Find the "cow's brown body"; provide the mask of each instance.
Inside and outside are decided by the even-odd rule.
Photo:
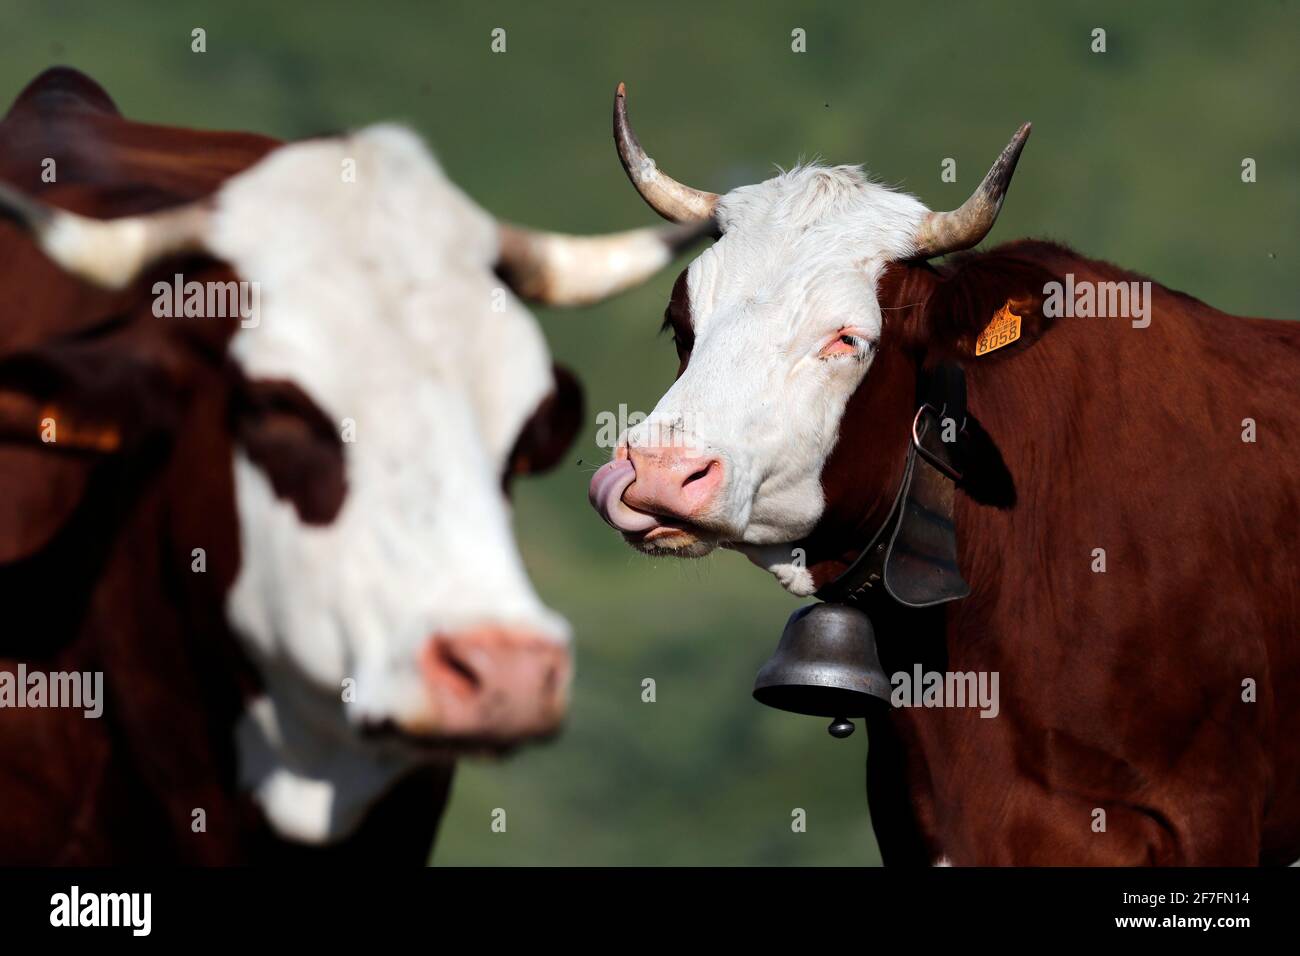
[[[18,230],[0,223],[0,366],[21,376],[27,362],[121,404],[113,418],[128,425],[108,436],[112,455],[69,447],[100,432],[95,406],[54,409],[73,440],[58,448],[19,440],[0,442],[0,603],[7,619],[0,641],[0,668],[13,670],[19,660],[44,671],[104,671],[106,704],[98,721],[64,709],[0,710],[0,859],[7,863],[92,864],[133,860],[221,863],[328,856],[424,860],[449,783],[450,770],[424,769],[391,792],[351,841],[325,851],[295,847],[274,839],[237,788],[233,728],[255,680],[226,629],[223,601],[238,568],[239,546],[232,481],[231,390],[238,377],[224,349],[234,326],[211,321],[150,320],[151,284],[179,269],[161,268],[121,293],[102,292],[62,273]],[[49,203],[100,218],[139,213],[202,197],[276,147],[275,141],[251,134],[200,132],[139,124],[122,119],[101,89],[74,71],[52,70],[32,82],[0,126],[0,178]],[[219,263],[186,262],[187,279],[225,281],[235,277]],[[189,574],[195,547],[205,551],[206,572]],[[55,160],[56,182],[41,181],[46,158]],[[140,358],[140,374],[122,367],[122,356]],[[206,829],[195,832],[199,809]]]
[[[1001,714],[983,720],[976,709],[894,709],[871,724],[868,788],[874,823],[886,861],[903,863],[1240,865],[1291,862],[1300,856],[1300,496],[1295,436],[1300,434],[1300,323],[1233,317],[1153,282],[1150,327],[1134,329],[1128,318],[1044,318],[1043,285],[1073,272],[1077,281],[1130,281],[1144,278],[1051,244],[1025,241],[961,259],[939,271],[916,265],[892,266],[879,293],[887,317],[880,354],[845,415],[839,444],[822,477],[829,507],[809,553],[837,556],[813,565],[819,584],[833,578],[883,519],[903,465],[919,368],[956,357],[967,369],[970,409],[992,441],[976,450],[956,511],[961,569],[973,593],[939,609],[907,610],[886,601],[871,606],[886,670],[998,671]],[[972,355],[973,338],[1009,299],[1025,317],[1022,341],[979,358]],[[1256,442],[1243,442],[1244,418],[1256,422]],[[1255,703],[1242,700],[1247,680],[1258,689]],[[1105,573],[1093,572],[1098,548],[1105,550]]]

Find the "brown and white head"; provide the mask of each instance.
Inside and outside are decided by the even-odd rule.
[[[540,232],[500,223],[455,186],[413,132],[383,124],[346,135],[281,145],[200,202],[128,218],[101,220],[72,214],[0,184],[0,215],[28,231],[47,256],[81,278],[145,301],[151,278],[222,263],[257,290],[258,312],[233,333],[227,350],[242,382],[232,400],[234,513],[239,545],[224,611],[261,677],[263,692],[249,707],[239,733],[241,774],[275,827],[285,836],[318,843],[347,835],[378,795],[415,765],[467,753],[496,752],[554,733],[565,715],[572,671],[569,624],[538,598],[513,536],[507,485],[511,476],[542,470],[558,462],[581,422],[581,395],[574,378],[554,367],[540,326],[521,300],[574,306],[599,301],[655,274],[699,228],[670,227],[583,238]]]
[[[802,165],[768,180],[720,195],[687,187],[664,174],[644,152],[628,121],[622,84],[615,97],[614,129],[620,160],[644,200],[663,217],[678,223],[712,221],[721,237],[678,277],[665,318],[680,357],[678,376],[647,418],[624,434],[611,461],[594,476],[589,493],[594,507],[635,548],[646,553],[698,558],[721,546],[741,551],[799,595],[815,591],[813,576],[791,557],[792,545],[807,539],[828,515],[832,463],[850,400],[869,377],[888,375],[880,350],[898,292],[909,280],[897,267],[924,269],[924,260],[976,245],[992,227],[1030,128],[1021,127],[972,196],[955,212],[931,212],[916,198],[872,182],[857,166]]]

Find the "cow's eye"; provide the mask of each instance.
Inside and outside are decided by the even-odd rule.
[[[683,335],[681,333],[674,331],[673,336],[673,343],[680,363],[684,366],[689,358],[694,343],[693,336]]]
[[[861,356],[870,351],[871,342],[863,336],[847,331],[841,331],[821,348],[819,357],[823,358],[846,357],[854,357]]]
[[[334,424],[306,393],[290,381],[264,379],[240,379],[232,395],[232,411],[237,439],[250,460],[263,470],[278,498],[291,501],[305,524],[330,524],[343,504],[347,486],[343,447]]]

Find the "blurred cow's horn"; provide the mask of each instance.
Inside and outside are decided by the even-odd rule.
[[[706,221],[710,219],[720,198],[718,194],[691,188],[673,179],[658,169],[654,161],[645,153],[627,118],[625,85],[620,82],[617,88],[614,102],[613,129],[620,160],[630,180],[644,199],[658,214],[672,222],[683,223]]]
[[[173,254],[201,250],[210,212],[205,203],[194,203],[144,215],[107,220],[92,219],[49,206],[31,198],[4,183],[0,183],[0,219],[10,220],[31,234],[42,251],[53,261],[72,274],[109,289],[122,289],[152,264]]]
[[[916,231],[914,258],[929,258],[969,248],[980,242],[992,227],[998,215],[1021,152],[1031,130],[1031,123],[1025,123],[1011,139],[974,193],[956,210],[945,212],[930,212]]]
[[[504,223],[499,226],[500,251],[497,266],[498,273],[522,299],[548,305],[573,306],[590,304],[612,296],[645,281],[670,262],[680,249],[709,231],[707,223],[640,229],[599,236],[577,236],[533,230]]]

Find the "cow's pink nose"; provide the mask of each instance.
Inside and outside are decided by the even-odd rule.
[[[525,631],[496,627],[484,627],[464,632],[434,635],[423,649],[419,663],[429,695],[431,712],[428,726],[422,731],[441,737],[510,743],[554,732],[566,713],[572,668],[567,647],[545,637]]]
[[[631,508],[656,515],[691,520],[706,513],[723,486],[723,464],[719,458],[692,454],[686,449],[674,447],[638,447],[629,449],[627,453],[635,471],[635,479],[625,490],[622,499]]]

